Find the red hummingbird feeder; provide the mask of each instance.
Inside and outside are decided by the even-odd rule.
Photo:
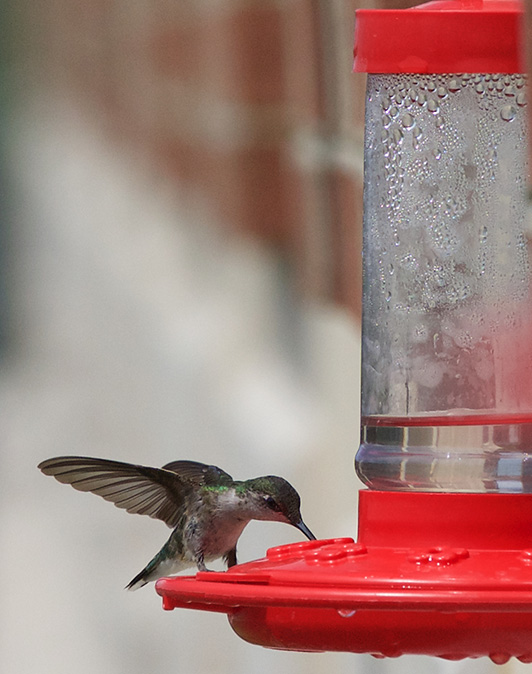
[[[355,35],[355,70],[368,73],[365,145],[364,231],[364,286],[362,336],[362,433],[355,469],[368,488],[359,493],[358,541],[346,538],[302,542],[268,549],[266,558],[233,567],[224,573],[201,572],[194,576],[159,579],[156,586],[166,609],[189,608],[226,613],[234,631],[248,642],[278,649],[370,653],[379,658],[420,653],[450,659],[487,656],[500,665],[513,657],[532,663],[532,299],[526,219],[527,157],[526,81],[521,60],[522,6],[514,0],[440,0],[406,10],[358,10]]]

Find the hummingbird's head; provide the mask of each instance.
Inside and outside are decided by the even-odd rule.
[[[253,502],[253,519],[284,522],[294,526],[303,532],[308,539],[312,540],[316,538],[304,523],[300,511],[300,496],[290,483],[281,477],[273,476],[265,476],[249,480],[243,483]]]

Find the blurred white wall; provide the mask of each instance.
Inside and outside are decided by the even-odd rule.
[[[135,157],[123,157],[64,101],[29,101],[12,125],[9,153],[14,204],[9,266],[14,341],[3,359],[0,380],[1,440],[0,671],[10,674],[142,674],[149,672],[177,672],[185,674],[239,674],[361,672],[490,672],[496,667],[486,660],[453,663],[417,657],[385,662],[350,654],[307,654],[270,651],[246,644],[233,634],[224,616],[190,611],[164,612],[152,585],[132,594],[122,589],[164,543],[169,532],[162,523],[124,513],[92,495],[81,494],[42,475],[35,466],[43,459],[60,454],[84,454],[157,465],[182,457],[216,463],[240,479],[268,473],[282,474],[300,490],[305,520],[318,537],[355,536],[358,483],[352,466],[358,439],[359,342],[357,325],[338,307],[299,303],[290,289],[286,268],[274,255],[250,241],[226,239],[202,220],[200,203],[193,213],[183,213],[164,184],[137,166]],[[240,561],[262,557],[267,547],[298,539],[300,533],[279,524],[250,523],[239,544]],[[496,671],[521,671],[514,662]]]

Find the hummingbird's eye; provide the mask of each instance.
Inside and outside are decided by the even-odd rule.
[[[265,497],[265,502],[268,507],[269,508],[275,511],[279,512],[281,509],[273,497],[269,496]]]

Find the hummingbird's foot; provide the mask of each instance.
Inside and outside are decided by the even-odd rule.
[[[204,560],[203,554],[199,554],[196,560],[196,564],[199,571],[209,571],[206,566]]]

